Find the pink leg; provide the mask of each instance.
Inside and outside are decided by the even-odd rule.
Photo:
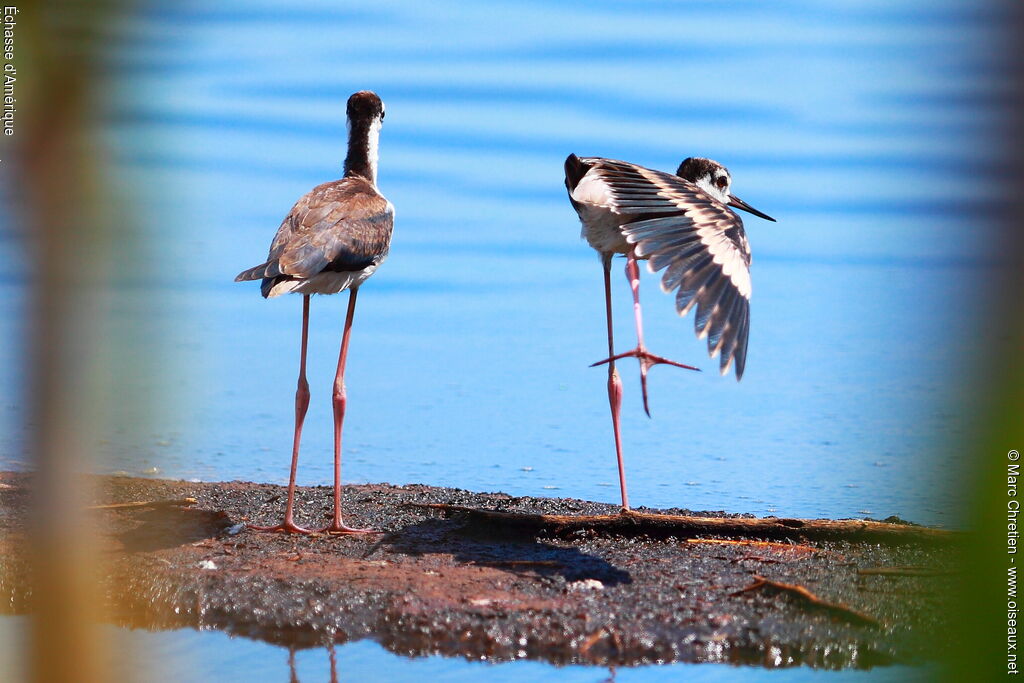
[[[310,398],[308,383],[306,379],[306,365],[310,296],[306,294],[303,298],[303,316],[301,344],[300,369],[295,400],[295,425],[290,474],[285,515],[283,523],[275,526],[265,527],[249,525],[249,528],[262,531],[273,531],[304,534],[313,533],[311,530],[297,526],[293,521],[294,498],[301,433]]]
[[[592,367],[607,363],[626,357],[635,357],[639,360],[643,401],[646,414],[650,417],[647,389],[647,373],[650,367],[655,365],[664,364],[686,369],[699,371],[699,368],[672,361],[660,356],[649,353],[644,345],[642,314],[639,293],[640,278],[638,265],[634,250],[627,255],[626,276],[630,283],[634,301],[634,311],[638,342],[637,347],[630,351],[615,355],[593,364]]]
[[[348,527],[343,523],[341,513],[341,456],[342,430],[347,401],[344,380],[344,374],[351,329],[354,313],[358,289],[351,289],[333,393],[334,434],[334,516],[332,525],[322,530],[331,533],[347,534],[358,533],[380,533],[373,530]]]
[[[628,511],[629,507],[622,449],[620,427],[620,412],[623,390],[622,385],[613,360],[608,362],[608,393],[613,425],[613,429],[623,509]],[[602,260],[604,271],[604,280],[606,304],[607,332],[610,357],[614,355],[612,308],[611,287],[611,254],[602,254]]]

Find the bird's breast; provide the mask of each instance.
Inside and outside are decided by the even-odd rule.
[[[624,237],[621,228],[621,217],[608,210],[597,207],[588,207],[580,212],[582,226],[581,235],[593,249],[603,253],[628,253],[631,247]]]
[[[627,253],[630,247],[622,232],[621,227],[625,217],[616,212],[609,188],[597,174],[592,171],[586,174],[572,191],[572,199],[582,224],[581,236],[597,251],[605,253]]]

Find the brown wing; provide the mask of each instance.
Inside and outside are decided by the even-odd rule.
[[[266,263],[240,273],[236,280],[268,279],[272,281],[278,278],[307,279],[323,271],[358,271],[383,260],[388,253],[393,227],[393,206],[367,181],[357,176],[319,185],[298,200],[280,226],[271,245]]]

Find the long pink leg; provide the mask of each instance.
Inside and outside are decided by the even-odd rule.
[[[621,381],[613,360],[608,363],[608,394],[611,412],[623,510],[628,510],[629,506],[621,441],[620,422],[620,411],[622,400],[623,390]],[[602,254],[606,305],[607,330],[609,353],[610,357],[614,355],[612,307],[611,286],[611,262],[612,254]]]
[[[357,296],[358,288],[351,289],[333,393],[334,431],[334,513],[332,525],[322,530],[331,533],[347,534],[356,533],[380,533],[370,529],[361,529],[349,527],[343,523],[341,513],[341,458],[342,430],[347,401],[344,374],[352,324]]]
[[[252,529],[263,531],[273,531],[308,534],[313,532],[294,523],[293,517],[294,501],[297,467],[302,429],[310,398],[308,383],[306,379],[306,366],[309,316],[310,295],[303,295],[303,316],[301,342],[300,369],[295,400],[295,424],[290,474],[285,515],[283,523],[275,526],[265,527],[249,525]]]
[[[647,388],[647,371],[655,365],[664,364],[685,369],[699,371],[696,367],[676,362],[648,352],[644,343],[642,313],[639,295],[640,276],[635,251],[631,250],[627,256],[626,273],[633,295],[635,320],[637,332],[638,343],[635,349],[617,355],[612,352],[610,357],[593,364],[592,367],[607,363],[612,363],[616,360],[627,357],[635,357],[639,360],[643,401],[645,412],[650,417]]]

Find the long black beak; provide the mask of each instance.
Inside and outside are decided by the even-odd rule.
[[[733,195],[729,195],[729,206],[735,207],[741,209],[761,218],[765,219],[769,221],[776,222],[776,220],[766,214],[759,211],[748,204],[744,201]]]

